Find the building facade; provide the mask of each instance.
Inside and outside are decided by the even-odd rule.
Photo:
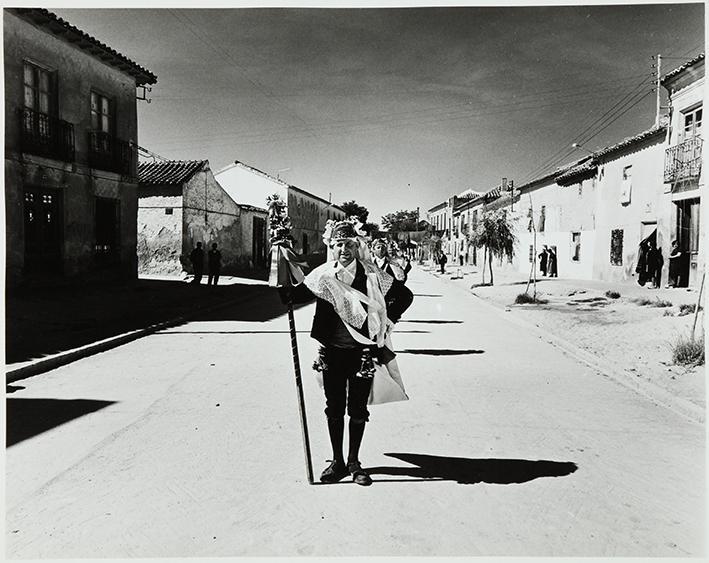
[[[266,209],[238,205],[217,182],[207,160],[199,161],[165,161],[139,164],[138,247],[139,273],[144,274],[180,275],[184,272],[193,273],[189,257],[198,242],[202,243],[205,253],[215,242],[222,254],[222,274],[234,274],[250,272],[266,273]]]
[[[685,257],[682,263],[681,283],[693,287],[699,286],[705,267],[704,251],[705,245],[705,219],[700,212],[704,180],[702,165],[703,143],[702,121],[703,113],[705,59],[703,53],[662,77],[661,84],[668,90],[670,105],[670,130],[665,154],[663,179],[669,199],[669,220],[670,236],[679,243]]]
[[[311,266],[321,263],[326,259],[326,249],[321,237],[328,219],[343,220],[346,216],[344,210],[324,199],[300,188],[286,183],[262,171],[238,161],[215,173],[215,177],[234,201],[252,206],[265,206],[269,195],[278,194],[287,205],[286,210],[292,225],[291,234],[295,240],[294,249],[306,259]]]
[[[155,75],[47,10],[31,8],[4,9],[5,128],[6,267],[8,284],[37,283],[55,283],[61,280],[101,278],[135,278],[137,271],[136,247],[137,187],[137,127],[136,87],[157,82]]]

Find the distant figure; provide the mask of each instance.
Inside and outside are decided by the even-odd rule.
[[[544,244],[542,252],[538,255],[539,261],[539,267],[543,277],[547,275],[548,248]]]
[[[671,243],[671,248],[669,256],[669,271],[667,287],[671,287],[675,288],[681,286],[680,281],[683,253],[680,248],[677,240],[673,240]]]
[[[459,253],[459,265],[462,266],[463,266],[464,262],[464,257],[462,253]]]
[[[647,268],[648,278],[652,283],[652,288],[659,289],[661,286],[661,273],[664,262],[664,260],[660,249],[656,247],[656,243],[652,239],[649,243],[649,248],[647,256]]]
[[[644,286],[647,280],[648,260],[649,242],[645,241],[642,241],[639,246],[638,261],[636,267],[636,272],[638,275],[638,285]]]
[[[441,252],[439,256],[440,273],[445,275],[445,266],[447,262],[447,258],[445,254],[446,253]]]
[[[196,284],[200,284],[203,273],[204,257],[204,253],[201,242],[197,242],[196,246],[193,250],[190,255],[190,260],[192,264],[194,277],[192,283]]]
[[[547,270],[550,277],[558,277],[557,262],[556,247],[552,247],[548,249]]]
[[[221,268],[221,252],[217,248],[217,243],[212,243],[212,249],[208,253],[208,267],[209,271],[208,280],[208,285],[212,285],[217,286]]]

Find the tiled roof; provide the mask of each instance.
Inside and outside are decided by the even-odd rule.
[[[650,139],[656,136],[664,136],[667,130],[666,126],[662,126],[658,127],[655,127],[633,136],[627,138],[620,142],[605,148],[599,151],[594,151],[594,156],[597,158],[602,156],[606,156],[612,153],[619,151],[637,143]]]
[[[157,76],[100,41],[72,25],[55,14],[43,8],[7,8],[10,12],[42,28],[63,40],[80,48],[101,61],[122,71],[134,77],[137,85],[157,83]]]
[[[556,183],[561,186],[566,186],[571,185],[580,181],[591,177],[595,174],[598,166],[595,160],[591,159],[583,163],[573,167],[562,173],[556,178]]]
[[[246,204],[236,204],[242,209],[246,211],[260,212],[266,214],[268,213],[266,209]]]
[[[208,160],[196,160],[194,161],[174,161],[140,162],[138,166],[139,185],[181,185],[187,181],[198,171],[208,164]]]
[[[664,85],[664,83],[675,76],[676,76],[688,68],[696,64],[701,61],[705,59],[705,54],[700,52],[697,56],[671,71],[665,75],[661,78],[660,83]]]

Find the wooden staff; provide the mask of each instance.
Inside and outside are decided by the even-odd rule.
[[[292,239],[290,235],[290,222],[287,216],[285,203],[275,194],[268,199],[269,216],[272,246],[271,253],[271,267],[268,284],[272,287],[285,289],[292,353],[304,451],[306,464],[306,474],[309,484],[314,484],[310,445],[298,350],[291,288],[296,284],[302,282],[304,277],[301,267],[307,265],[299,261],[292,249]]]
[[[289,292],[287,304],[290,334],[296,386],[298,397],[298,404],[301,423],[302,435],[306,464],[306,473],[309,484],[314,484],[312,463],[306,413],[301,375],[295,323],[293,305]]]

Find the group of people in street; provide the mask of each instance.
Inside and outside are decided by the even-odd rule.
[[[654,238],[649,238],[640,243],[636,272],[638,275],[638,281],[639,285],[644,286],[650,282],[649,287],[657,289],[661,287],[661,273],[664,262],[661,250],[657,246]]]
[[[208,277],[208,285],[217,286],[220,276],[222,256],[217,243],[213,243],[211,249],[207,253]],[[192,283],[199,285],[203,276],[204,266],[204,252],[201,242],[197,242],[195,247],[190,254],[190,260],[193,270],[193,278]]]
[[[661,277],[664,260],[661,249],[657,245],[655,237],[649,237],[640,243],[637,263],[635,271],[638,275],[638,283],[642,286],[658,289],[661,287]],[[672,288],[684,286],[683,273],[685,269],[686,254],[682,250],[677,240],[672,240],[669,257],[668,280],[665,288]]]
[[[554,277],[558,277],[558,263],[556,251],[556,247],[552,246],[543,245],[543,249],[538,256],[539,262],[539,268],[542,276]]]

